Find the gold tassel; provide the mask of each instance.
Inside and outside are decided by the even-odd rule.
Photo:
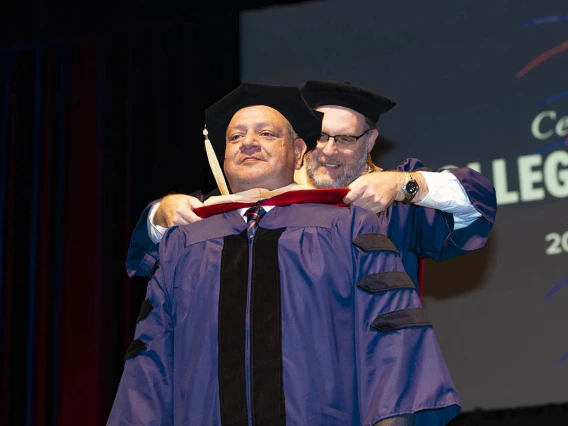
[[[203,133],[205,137],[205,147],[210,167],[214,176],[216,182],[221,195],[229,195],[228,187],[225,181],[223,173],[213,148],[211,142],[208,137],[208,132],[205,126]]]

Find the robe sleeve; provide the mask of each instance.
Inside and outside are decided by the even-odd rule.
[[[142,212],[132,234],[127,254],[126,265],[127,272],[130,277],[137,276],[147,276],[150,272],[158,257],[157,248],[158,245],[151,240],[148,233],[147,222],[149,212],[153,203],[157,202],[157,199],[148,204]]]
[[[138,315],[134,337],[125,357],[124,369],[110,414],[107,426],[116,426],[140,424],[149,425],[173,425],[173,348],[175,319],[172,314],[172,301],[173,275],[179,254],[183,247],[182,234],[177,231],[177,227],[172,227],[165,234],[159,246],[160,261],[156,261],[151,270],[145,298]]]
[[[388,418],[414,414],[414,426],[445,425],[458,414],[461,408],[459,398],[443,357],[431,323],[422,305],[416,288],[404,270],[398,250],[386,235],[382,234],[376,222],[367,217],[361,220],[356,217],[360,214],[354,209],[355,219],[353,230],[353,243],[355,299],[356,351],[359,404],[362,425],[371,425]]]
[[[497,209],[496,192],[491,182],[480,173],[468,167],[448,169],[459,181],[466,192],[468,199],[481,216],[468,226],[457,230],[453,230],[453,215],[442,211],[411,205],[405,206],[400,203],[393,204],[393,209],[410,209],[410,218],[401,212],[396,214],[404,218],[404,226],[411,226],[413,237],[406,239],[408,249],[423,258],[432,258],[436,260],[442,260],[455,257],[468,252],[484,247],[488,239],[494,224]],[[396,170],[413,171],[433,171],[428,169],[417,159],[408,159],[398,166]]]
[[[127,273],[129,277],[138,276],[147,276],[158,258],[158,245],[152,241],[148,233],[148,229],[147,220],[152,204],[160,200],[154,200],[145,207],[140,216],[132,234],[127,254],[126,265]],[[199,189],[187,195],[197,198],[202,202],[211,196],[219,194],[217,189],[204,195]]]

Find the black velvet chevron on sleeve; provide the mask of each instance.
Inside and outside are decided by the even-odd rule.
[[[139,353],[146,349],[146,345],[143,341],[139,339],[134,339],[131,343],[126,353],[124,360],[126,363],[126,360],[136,357]]]

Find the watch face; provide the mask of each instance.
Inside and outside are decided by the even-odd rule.
[[[416,193],[418,189],[418,185],[416,181],[410,181],[406,184],[406,188],[405,188],[407,193],[412,194]]]

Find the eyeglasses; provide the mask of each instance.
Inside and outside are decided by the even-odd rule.
[[[331,137],[334,139],[336,144],[345,147],[349,147],[353,145],[362,137],[366,134],[373,129],[368,129],[359,136],[351,135],[330,135],[322,132],[320,136],[317,141],[319,143],[327,143]]]

